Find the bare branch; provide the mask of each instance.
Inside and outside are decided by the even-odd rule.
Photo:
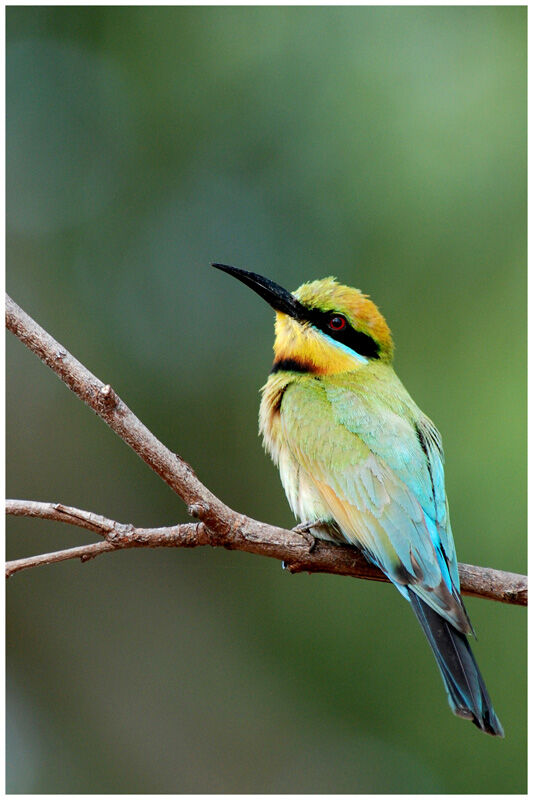
[[[104,541],[40,555],[14,560],[6,563],[6,578],[23,569],[79,558],[83,562],[105,552],[136,547],[190,547],[211,543],[203,523],[187,523],[169,527],[153,528],[137,528],[129,524],[122,524],[91,512],[59,504],[17,500],[6,500],[6,514],[17,516],[27,516],[66,523],[96,532],[104,536]]]
[[[105,535],[113,529],[116,523],[99,515],[57,503],[46,503],[34,501],[6,499],[6,515],[23,516],[39,518],[68,523]]]
[[[91,373],[8,297],[6,297],[6,325],[25,345],[35,353],[141,457],[185,502],[191,515],[200,519],[203,524],[178,525],[173,528],[139,529],[112,521],[98,515],[59,505],[9,501],[8,513],[54,519],[83,527],[105,536],[105,541],[88,546],[87,557],[123,547],[197,546],[207,544],[269,556],[284,561],[291,572],[324,572],[373,580],[388,581],[381,571],[369,564],[355,547],[339,546],[318,540],[310,546],[309,536],[301,532],[284,530],[252,519],[230,509],[204,486],[187,463],[163,445],[132,412],[109,385],[105,385]],[[459,567],[462,593],[519,605],[527,605],[527,577],[513,573],[463,564]],[[37,557],[31,565],[26,558],[9,564],[12,572],[31,566],[84,556],[79,547]],[[99,550],[96,545],[107,545]]]
[[[5,571],[7,579],[15,573],[28,568],[55,563],[71,559],[80,558],[82,562],[88,560],[103,552],[108,552],[117,549],[114,545],[104,541],[68,549],[10,561],[6,563]]]
[[[6,514],[36,517],[67,523],[97,532],[106,537],[104,542],[6,563],[6,578],[22,569],[79,557],[83,561],[103,552],[134,547],[193,547],[211,545],[269,556],[284,561],[290,572],[321,572],[387,582],[385,575],[377,568],[369,564],[362,554],[354,547],[340,546],[317,540],[310,545],[309,537],[295,530],[290,531],[259,523],[256,538],[245,537],[237,527],[222,537],[202,523],[190,523],[164,528],[137,528],[130,524],[122,524],[91,512],[58,504],[19,500],[6,500]],[[527,605],[527,579],[522,575],[464,564],[459,564],[462,593],[518,605]],[[268,528],[268,538],[263,530]]]
[[[223,531],[235,522],[235,514],[217,498],[199,481],[191,467],[182,459],[163,445],[143,424],[117,395],[110,385],[99,380],[6,295],[6,326],[13,333],[63,380],[65,384],[99,415],[188,505],[195,505],[196,515],[219,531]]]

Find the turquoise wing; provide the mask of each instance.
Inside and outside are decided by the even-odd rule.
[[[285,392],[281,407],[281,421],[286,445],[332,515],[347,541],[362,548],[369,559],[378,565],[406,597],[408,586],[427,603],[460,630],[469,631],[470,627],[460,598],[454,548],[449,527],[442,464],[437,436],[421,421],[422,434],[418,434],[410,413],[396,413],[389,402],[374,393],[372,405],[366,399],[367,393],[361,394],[352,388],[314,380],[292,384]]]
[[[368,383],[363,387],[352,381],[350,386],[342,379],[323,387],[330,402],[335,420],[365,441],[371,450],[379,456],[409,488],[423,509],[428,530],[439,558],[442,562],[442,572],[451,590],[459,596],[460,588],[456,556],[445,489],[444,470],[444,456],[440,434],[429,418],[418,408],[393,371],[389,370],[386,381],[380,380],[378,376],[370,374]]]
[[[444,456],[440,434],[432,422],[422,414],[415,422],[415,429],[422,449],[426,457],[428,473],[431,484],[432,504],[424,509],[432,538],[436,547],[441,549],[449,569],[451,580],[456,591],[460,592],[460,585],[455,547],[450,523],[449,510],[445,489],[444,472]]]

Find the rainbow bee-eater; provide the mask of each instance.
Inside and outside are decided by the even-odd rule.
[[[389,578],[413,609],[434,653],[453,712],[492,736],[504,735],[466,636],[473,631],[461,597],[458,569],[445,489],[441,436],[431,420],[419,409],[393,370],[393,343],[389,327],[374,303],[357,289],[342,285],[331,277],[306,283],[293,293],[255,273],[220,264],[212,264],[243,282],[268,302],[276,312],[274,362],[261,398],[260,428],[266,448],[277,466],[291,509],[313,536],[355,546]]]

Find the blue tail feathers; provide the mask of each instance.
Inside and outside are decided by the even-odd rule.
[[[490,735],[504,737],[504,731],[493,708],[489,695],[465,634],[460,632],[409,589],[409,600],[429,642],[434,654],[446,688],[449,703],[454,713],[462,718],[469,719],[480,729]]]

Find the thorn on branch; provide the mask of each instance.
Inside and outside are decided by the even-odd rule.
[[[116,408],[118,400],[117,396],[111,385],[107,384],[99,388],[98,393],[98,403],[102,410],[103,411],[110,411]]]
[[[206,512],[205,507],[201,504],[197,503],[193,503],[188,506],[188,514],[194,518],[201,518]]]

